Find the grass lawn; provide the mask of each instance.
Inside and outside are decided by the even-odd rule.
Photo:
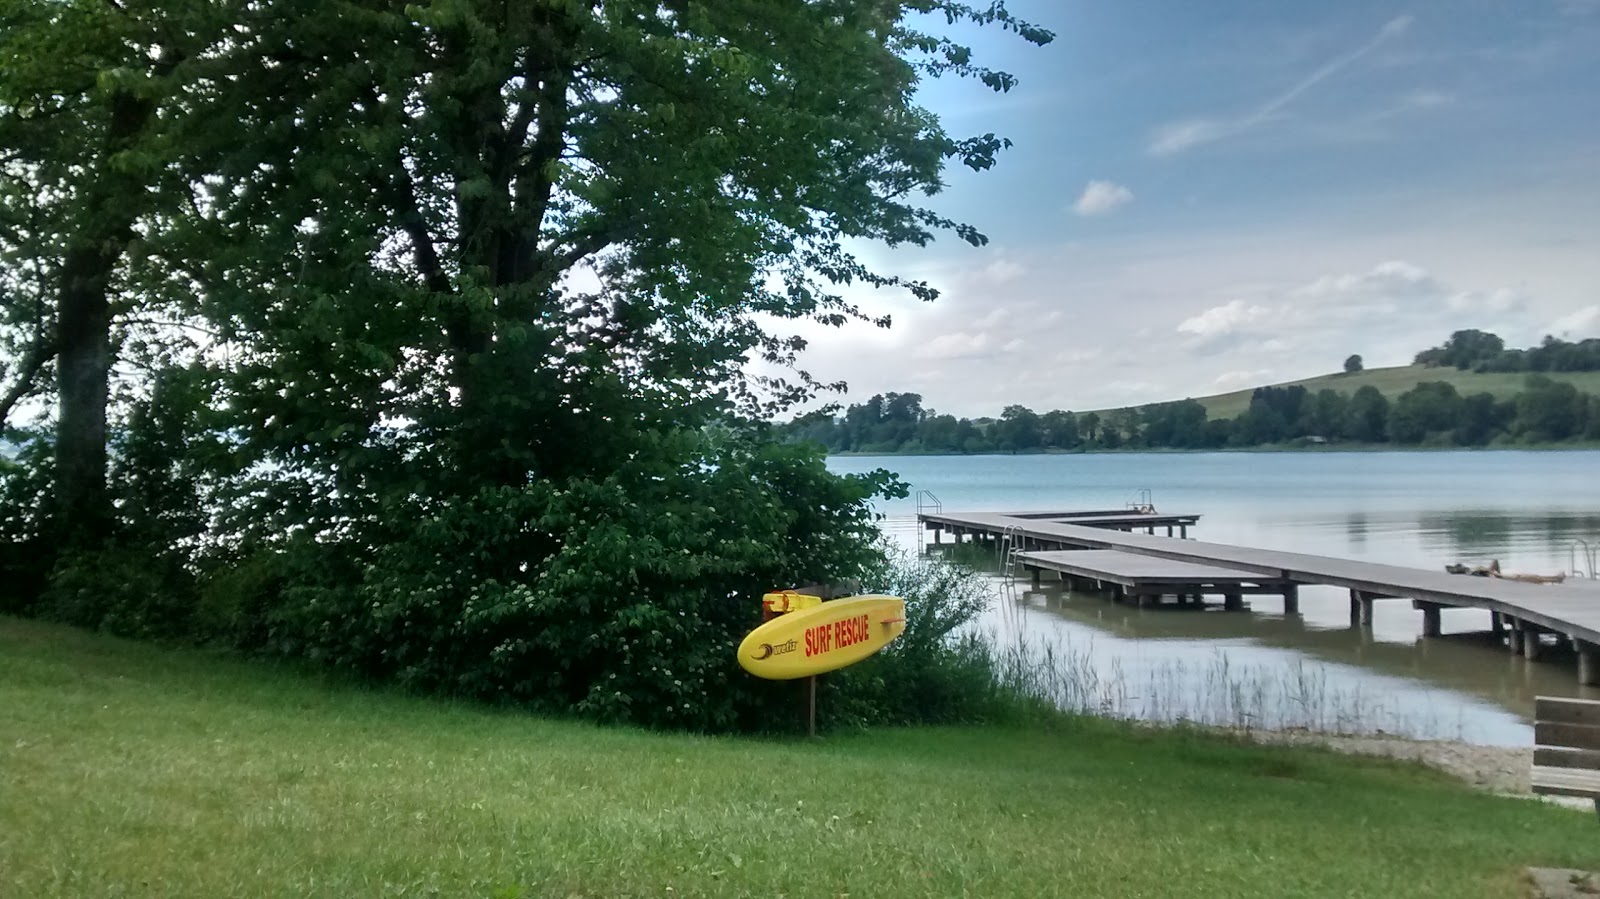
[[[133,644],[42,624],[0,617],[0,897],[442,896],[936,896],[1515,896],[1524,865],[1600,866],[1600,832],[1591,813],[1475,793],[1418,767],[1350,759],[1315,750],[1239,746],[1194,733],[1143,731],[1096,721],[1067,722],[1053,729],[891,729],[806,742],[701,737],[598,728],[331,684],[262,664]]]
[[[1458,370],[1452,367],[1429,367],[1414,365],[1373,369],[1351,374],[1338,373],[1286,383],[1278,386],[1303,386],[1313,394],[1329,388],[1348,395],[1366,385],[1372,385],[1392,400],[1424,381],[1442,381],[1451,383],[1463,396],[1485,391],[1503,400],[1523,391],[1529,373],[1480,373]],[[1197,398],[1212,419],[1234,418],[1246,412],[1254,388],[1229,393]],[[1600,372],[1553,372],[1545,374],[1554,380],[1571,382],[1582,392],[1600,394]]]

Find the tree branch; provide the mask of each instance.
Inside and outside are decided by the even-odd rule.
[[[33,393],[39,374],[43,367],[56,353],[56,343],[41,334],[36,336],[31,347],[20,365],[17,380],[0,400],[0,428],[4,427],[15,405]]]

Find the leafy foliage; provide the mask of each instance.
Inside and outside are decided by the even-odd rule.
[[[855,247],[923,245],[945,233],[982,246],[982,233],[929,207],[949,163],[987,170],[1010,142],[993,134],[951,135],[915,98],[923,80],[950,75],[1008,91],[1016,81],[934,26],[993,26],[1037,45],[1052,37],[992,2],[840,0],[796,5],[743,0],[501,0],[46,3],[0,0],[0,135],[12,156],[0,157],[0,286],[7,297],[0,338],[13,355],[4,396],[52,407],[39,447],[3,473],[5,568],[27,584],[9,604],[89,626],[150,637],[184,635],[317,662],[411,687],[652,725],[715,729],[765,726],[774,691],[733,673],[732,641],[755,621],[760,592],[793,583],[863,574],[877,564],[869,498],[902,489],[886,476],[834,478],[813,450],[776,444],[763,419],[825,388],[793,365],[805,342],[784,331],[793,320],[888,325],[843,298],[846,285],[865,285],[934,299],[934,286],[867,267]],[[782,379],[746,375],[756,358],[793,372]],[[868,691],[859,704],[864,719],[886,712]],[[60,560],[32,555],[61,544]]]

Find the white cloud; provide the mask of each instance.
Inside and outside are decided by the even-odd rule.
[[[1026,273],[1026,268],[1020,264],[1006,257],[1002,256],[983,268],[982,273],[985,279],[991,283],[1002,284],[1014,281]]]
[[[1177,327],[1178,333],[1190,336],[1190,346],[1203,352],[1214,351],[1253,330],[1255,325],[1270,317],[1272,313],[1267,307],[1249,304],[1239,299],[1234,299],[1224,304],[1213,307],[1182,321]]]
[[[994,350],[994,341],[986,331],[977,333],[951,333],[938,335],[917,348],[915,355],[919,359],[945,361],[976,358],[992,354]]]
[[[1092,180],[1087,185],[1073,207],[1077,214],[1086,217],[1104,215],[1132,201],[1135,197],[1128,188],[1110,181],[1100,180]]]
[[[1550,334],[1567,339],[1579,339],[1597,336],[1596,332],[1600,330],[1600,306],[1590,305],[1563,316],[1550,324],[1547,330]]]
[[[1247,114],[1230,118],[1191,118],[1159,127],[1146,149],[1149,154],[1157,156],[1174,155],[1201,144],[1210,143],[1256,127],[1270,120],[1301,96],[1329,78],[1354,64],[1384,44],[1406,32],[1414,20],[1412,16],[1400,16],[1384,24],[1373,37],[1357,48],[1328,62],[1283,92]]]

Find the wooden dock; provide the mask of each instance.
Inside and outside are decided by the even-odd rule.
[[[1042,524],[1064,524],[1129,532],[1142,530],[1151,535],[1159,528],[1165,527],[1168,536],[1187,537],[1188,529],[1197,524],[1201,516],[1197,514],[1173,514],[1145,513],[1124,509],[1084,512],[980,513],[976,515],[945,515],[938,513],[919,514],[919,520],[935,532],[935,543],[939,542],[941,532],[948,531],[957,536],[972,533],[988,533],[994,523],[999,522],[1001,527]],[[964,519],[983,519],[976,531]]]
[[[1242,609],[1244,594],[1270,593],[1284,595],[1287,610],[1294,611],[1297,603],[1297,585],[1292,582],[1239,570],[1111,550],[1059,550],[1017,553],[1016,559],[1032,574],[1035,589],[1040,586],[1040,573],[1046,570],[1059,572],[1065,580],[1109,591],[1118,599],[1128,598],[1142,606],[1159,604],[1162,597],[1171,595],[1180,603],[1202,602],[1205,595],[1221,595],[1224,599],[1224,608],[1231,610]]]
[[[1541,654],[1546,634],[1570,643],[1578,658],[1578,680],[1584,685],[1600,685],[1600,590],[1578,585],[1538,585],[1507,579],[1473,577],[1384,564],[1135,533],[1129,528],[1114,530],[1064,522],[1068,514],[1026,519],[1001,514],[928,512],[917,515],[921,524],[938,534],[945,531],[1014,546],[1021,551],[1108,550],[1221,568],[1301,585],[1328,585],[1349,589],[1352,627],[1370,625],[1372,602],[1383,599],[1406,599],[1423,612],[1423,636],[1434,637],[1441,633],[1440,611],[1445,608],[1479,608],[1490,612],[1493,631],[1515,652],[1534,660]]]

